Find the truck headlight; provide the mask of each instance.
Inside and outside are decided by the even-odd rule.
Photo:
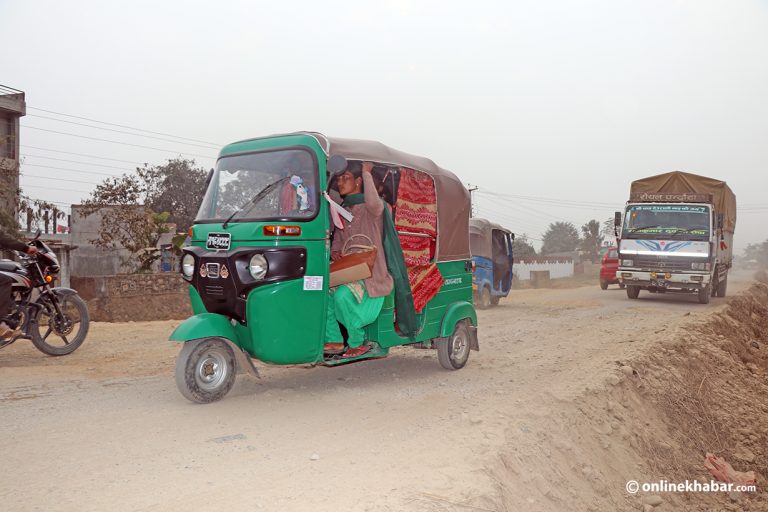
[[[632,259],[623,259],[622,262],[622,266],[629,266],[629,267],[633,266],[634,263]]]
[[[183,256],[182,261],[182,272],[185,278],[190,278],[193,276],[195,267],[195,257],[191,254],[188,253]]]
[[[707,263],[699,263],[695,262],[691,264],[692,271],[693,270],[698,270],[702,271],[705,270],[706,264]]]
[[[250,260],[248,269],[251,276],[252,277],[257,280],[260,280],[264,278],[266,274],[268,269],[267,262],[266,258],[261,254],[254,254]]]

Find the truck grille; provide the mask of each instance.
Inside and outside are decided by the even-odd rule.
[[[691,271],[691,260],[683,260],[683,261],[671,259],[666,259],[662,260],[657,258],[650,257],[635,257],[634,267],[638,267],[643,270],[683,271]]]

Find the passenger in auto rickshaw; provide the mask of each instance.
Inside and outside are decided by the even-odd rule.
[[[338,191],[343,200],[342,206],[353,214],[352,222],[343,218],[343,229],[335,228],[331,250],[331,259],[335,261],[341,257],[344,244],[355,235],[366,235],[377,249],[371,278],[343,285],[330,290],[331,295],[328,305],[325,352],[331,353],[344,351],[344,341],[338,322],[345,326],[348,336],[346,342],[348,348],[342,357],[356,357],[365,353],[372,347],[363,344],[365,340],[364,327],[375,321],[381,311],[385,298],[393,289],[393,278],[388,269],[405,272],[405,267],[398,241],[395,253],[399,252],[401,262],[388,260],[385,245],[392,245],[397,239],[389,208],[379,195],[377,186],[372,176],[373,162],[350,162],[345,171],[336,178]]]

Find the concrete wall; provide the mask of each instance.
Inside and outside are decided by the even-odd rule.
[[[531,279],[530,271],[549,271],[549,275],[550,279],[555,279],[559,278],[570,277],[574,275],[574,262],[570,260],[568,261],[539,261],[535,262],[515,261],[513,268],[513,272],[519,281],[523,281]]]
[[[188,292],[188,286],[178,273],[161,273],[159,274],[139,274],[85,277],[72,277],[72,285],[88,303],[90,318],[94,321],[117,322],[180,319],[188,318],[192,314]]]
[[[82,205],[73,205],[71,211],[70,225],[71,243],[77,247],[76,253],[72,255],[71,268],[71,276],[108,276],[127,272],[132,270],[127,266],[120,263],[130,258],[130,253],[126,249],[114,250],[107,250],[96,247],[89,241],[98,238],[102,215],[98,212],[86,217],[82,214]]]

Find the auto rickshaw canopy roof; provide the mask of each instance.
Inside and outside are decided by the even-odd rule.
[[[513,233],[510,230],[500,225],[481,218],[471,218],[469,222],[469,229],[470,235],[477,235],[470,237],[471,243],[471,252],[472,256],[478,256],[491,259],[493,257],[492,230],[498,230],[509,234]]]
[[[319,141],[328,156],[340,155],[350,160],[370,161],[395,167],[403,167],[426,173],[431,176],[435,184],[438,221],[437,234],[436,261],[451,261],[469,259],[471,255],[469,241],[470,196],[468,190],[454,173],[438,166],[430,159],[402,152],[375,141],[329,137],[316,133],[308,133]]]
[[[375,141],[329,137],[316,132],[298,132],[272,135],[247,139],[230,144],[221,151],[220,158],[228,151],[242,151],[247,143],[284,138],[311,137],[321,147],[328,159],[339,154],[348,160],[368,161],[392,167],[402,167],[425,173],[431,177],[435,185],[437,216],[437,236],[435,260],[440,262],[471,259],[469,241],[469,220],[471,207],[469,192],[455,174],[438,166],[430,159],[402,152]]]

